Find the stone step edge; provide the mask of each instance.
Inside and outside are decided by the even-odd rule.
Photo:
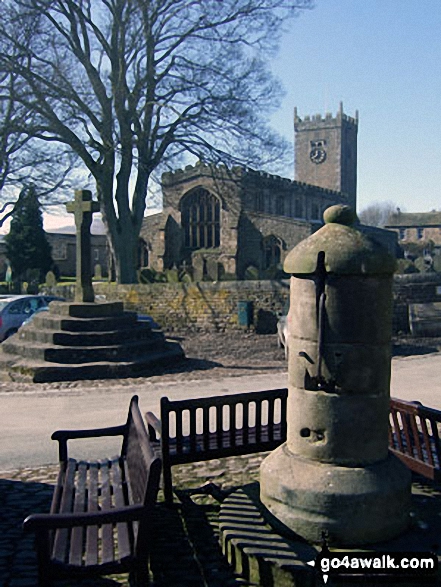
[[[257,483],[253,483],[230,494],[221,504],[219,515],[219,532],[222,552],[233,569],[240,577],[254,584],[265,585],[265,579],[271,578],[271,584],[301,587],[312,587],[316,585],[315,571],[306,563],[316,558],[317,550],[311,545],[302,540],[288,539],[274,531],[262,514],[262,506],[257,506],[259,492]]]
[[[74,380],[81,379],[91,379],[90,372],[95,371],[94,375],[102,375],[93,377],[93,379],[103,379],[121,377],[135,377],[147,370],[163,364],[171,359],[176,360],[185,360],[185,355],[179,344],[173,341],[169,341],[161,351],[153,351],[144,356],[128,361],[111,362],[105,361],[75,364],[56,363],[26,359],[7,353],[0,354],[0,364],[3,380],[14,381],[32,381],[38,383]],[[47,377],[47,375],[68,375],[72,373],[72,378],[67,377],[59,378]],[[108,371],[107,378],[105,371]],[[130,372],[133,368],[134,372]]]
[[[84,345],[76,345],[75,342],[81,338],[87,337],[96,339],[98,343],[100,339],[107,337],[115,337],[119,336],[123,337],[127,334],[135,334],[133,340],[131,341],[129,337],[123,339],[128,344],[132,342],[142,342],[146,340],[157,341],[163,340],[164,336],[162,330],[158,329],[151,329],[147,328],[125,328],[120,330],[104,331],[70,331],[35,328],[24,329],[18,332],[18,338],[22,343],[37,344],[45,344],[56,347],[65,348],[71,347],[86,348]],[[42,340],[53,336],[65,337],[70,340],[71,344],[63,344]],[[91,347],[96,348],[101,347],[92,343]],[[144,337],[137,338],[141,334],[146,336]],[[107,347],[113,345],[100,345]],[[38,338],[41,333],[41,339]],[[36,333],[35,337],[31,336]]]
[[[46,343],[43,348],[43,345],[34,341],[29,341],[21,338],[17,341],[13,341],[7,342],[3,348],[7,349],[10,344],[30,350],[32,349],[45,351],[49,350],[62,351],[67,351],[78,352],[76,351],[92,352],[120,350],[125,348],[130,349],[130,348],[144,345],[149,346],[156,343],[164,343],[165,339],[161,337],[155,338],[148,338],[144,340],[126,341],[116,345],[104,345],[100,346],[96,345],[88,346],[62,345]],[[11,353],[6,350],[5,353],[10,354],[14,354],[16,353]]]
[[[144,323],[137,320],[138,314],[135,312],[129,311],[125,311],[121,313],[104,316],[79,317],[62,314],[49,311],[50,312],[40,312],[35,316],[34,320],[40,321],[40,319],[62,320],[69,322],[77,322],[84,323],[93,321],[102,322],[109,322],[113,320],[120,320],[127,319],[125,320],[133,319],[137,323]]]

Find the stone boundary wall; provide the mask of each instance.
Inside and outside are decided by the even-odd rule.
[[[288,298],[289,292],[289,280],[273,281],[257,281],[205,282],[169,284],[118,285],[105,282],[94,284],[95,294],[111,301],[119,300],[124,302],[126,309],[150,315],[167,331],[186,329],[223,331],[233,328],[240,328],[238,316],[238,301],[251,301],[253,306],[253,323],[257,332],[275,332],[278,312],[282,310]],[[396,276],[394,282],[394,308],[393,329],[394,333],[409,333],[408,308],[409,303],[427,303],[441,300],[441,274],[417,274]],[[74,296],[74,286],[64,286],[51,289],[51,293],[62,296],[71,301]]]
[[[277,313],[283,309],[289,294],[289,280],[275,281],[262,281],[198,282],[187,284],[182,283],[174,284],[163,283],[132,285],[119,285],[102,282],[93,284],[96,296],[104,296],[107,301],[123,301],[126,309],[152,316],[165,330],[169,331],[185,329],[222,331],[233,328],[240,328],[238,316],[238,302],[243,301],[253,302],[253,323],[256,330],[262,333],[276,331]],[[74,296],[74,285],[51,288],[53,294],[62,296],[71,301]]]
[[[409,304],[416,303],[428,303],[441,301],[441,273],[419,273],[421,274],[399,275],[395,276],[394,281],[394,306],[393,329],[394,333],[401,333],[408,334],[410,331],[409,325],[408,308]]]

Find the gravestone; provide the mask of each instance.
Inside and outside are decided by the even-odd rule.
[[[48,271],[46,275],[45,281],[48,288],[52,288],[56,286],[57,285],[57,281],[55,275],[53,271]]]
[[[102,280],[102,269],[101,264],[97,263],[94,267],[94,278],[97,280]]]

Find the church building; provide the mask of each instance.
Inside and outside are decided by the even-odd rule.
[[[295,181],[244,167],[215,167],[201,163],[162,175],[163,212],[145,218],[142,235],[149,267],[162,271],[175,267],[186,267],[195,281],[276,277],[289,250],[320,227],[324,210],[334,204],[349,204],[356,210],[358,113],[353,117],[345,115],[342,104],[336,116],[330,114],[299,117],[295,108],[294,117],[295,141]]]

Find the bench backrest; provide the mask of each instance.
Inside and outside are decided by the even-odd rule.
[[[418,402],[409,402],[391,398],[390,407],[389,432],[389,449],[414,471],[436,481],[441,480],[441,454],[439,432],[439,425],[441,425],[441,412],[424,406]]]
[[[184,459],[187,452],[194,454],[198,450],[206,455],[210,453],[213,458],[235,454],[272,450],[281,444],[286,440],[286,430],[287,388],[279,389],[186,400],[172,401],[165,397],[161,398],[161,413],[163,454],[168,454],[170,438],[174,444],[174,461],[179,460],[180,455]]]
[[[161,468],[161,459],[153,452],[149,437],[138,404],[138,396],[133,396],[130,404],[127,422],[127,431],[123,441],[122,456],[125,460],[126,464],[126,471],[131,492],[131,502],[137,504],[143,504],[146,506],[154,506],[159,488],[159,484]]]

